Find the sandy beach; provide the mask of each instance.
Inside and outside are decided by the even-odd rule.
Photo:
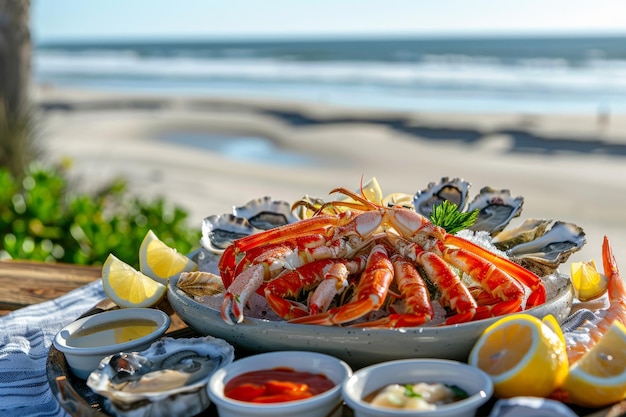
[[[599,260],[603,235],[609,236],[619,261],[626,267],[626,221],[623,215],[626,199],[626,114],[611,114],[609,121],[595,115],[487,114],[439,114],[353,109],[320,104],[252,99],[202,98],[73,91],[49,87],[36,89],[34,97],[42,112],[42,144],[53,162],[69,157],[73,163],[70,174],[82,188],[89,189],[118,176],[127,177],[131,191],[150,198],[161,196],[189,211],[191,224],[199,225],[207,215],[230,212],[231,207],[265,195],[291,202],[306,195],[329,199],[328,192],[335,187],[357,188],[361,178],[376,177],[385,194],[395,192],[413,194],[444,177],[461,177],[471,182],[470,199],[484,186],[509,190],[513,196],[524,196],[523,213],[510,224],[515,226],[528,218],[545,218],[576,223],[584,229],[588,243],[569,260]]]

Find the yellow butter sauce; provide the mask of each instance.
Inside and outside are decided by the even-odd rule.
[[[69,346],[78,347],[96,347],[123,343],[143,337],[153,332],[157,327],[157,323],[151,320],[145,319],[130,319],[126,320],[114,321],[83,329],[68,337],[66,342]]]

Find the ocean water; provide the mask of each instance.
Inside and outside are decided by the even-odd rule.
[[[387,39],[210,42],[206,41],[119,42],[115,43],[66,43],[37,45],[33,58],[33,78],[36,83],[73,87],[132,92],[172,93],[193,95],[261,97],[306,100],[321,103],[372,108],[423,111],[494,111],[540,113],[569,113],[626,112],[626,37],[503,38]]]

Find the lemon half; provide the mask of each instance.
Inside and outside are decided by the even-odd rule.
[[[563,382],[567,375],[568,363],[565,341],[558,322],[550,315],[542,320],[528,314],[518,314],[502,318],[487,328],[479,338],[470,353],[468,363],[479,368],[489,374],[494,384],[494,396],[501,398],[508,398],[518,396],[527,396],[546,397]]]
[[[626,327],[617,320],[612,323],[607,332],[592,349],[587,352],[580,360],[573,365],[562,387],[569,395],[569,402],[586,407],[604,407],[618,402],[626,398]]]
[[[167,290],[166,286],[152,279],[116,257],[111,253],[104,263],[102,269],[102,281],[104,290],[108,297],[117,305],[122,308],[141,307],[151,307],[159,303],[164,297]]]
[[[176,251],[176,249],[170,247],[160,240],[152,230],[149,230],[142,242],[139,252],[139,257],[140,271],[146,275],[167,286],[170,279],[179,275],[183,272],[189,272],[197,270],[197,264],[186,256]]]

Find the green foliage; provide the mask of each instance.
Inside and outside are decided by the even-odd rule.
[[[141,243],[148,230],[152,229],[163,242],[183,253],[189,253],[201,238],[199,228],[189,228],[186,223],[188,215],[182,208],[169,206],[161,197],[150,202],[128,195],[124,180],[113,181],[106,189],[88,195],[72,192],[62,171],[33,162],[26,170],[23,179],[19,180],[7,168],[0,168],[0,256],[18,259],[91,265],[101,265],[110,252],[122,260],[138,268],[138,254]]]
[[[445,229],[447,233],[454,234],[461,230],[467,229],[473,225],[478,217],[479,211],[478,209],[474,210],[471,212],[459,212],[457,205],[445,199],[442,203],[434,207],[430,217],[432,222],[433,223]]]

